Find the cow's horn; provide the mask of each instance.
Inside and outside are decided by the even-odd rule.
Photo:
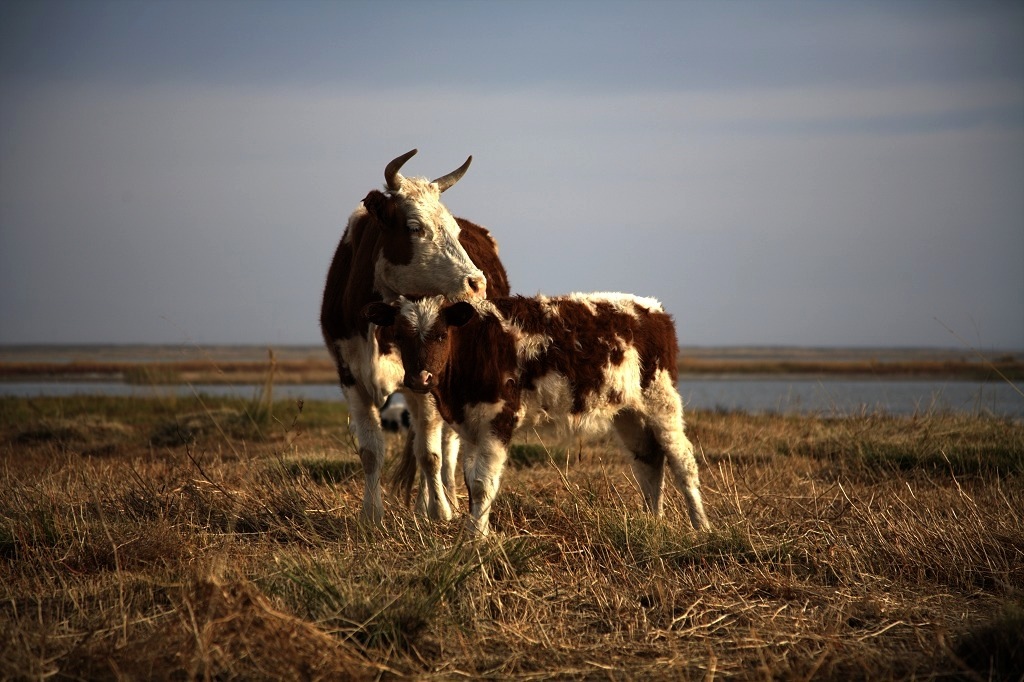
[[[455,184],[466,172],[472,160],[471,154],[462,166],[448,174],[433,180],[433,183],[438,185],[439,191],[443,192]]]
[[[402,181],[402,179],[398,171],[406,161],[417,153],[418,149],[413,149],[392,160],[386,167],[384,173],[385,178],[388,189],[392,191],[399,191]]]

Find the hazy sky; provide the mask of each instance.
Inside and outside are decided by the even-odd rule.
[[[615,290],[656,296],[675,317],[683,345],[742,344],[960,346],[1024,348],[1024,2],[320,2],[222,1],[0,2],[0,343],[319,343],[318,308],[326,270],[348,215],[369,189],[382,187],[385,163],[411,148],[421,150],[402,172],[437,177],[475,156],[467,176],[443,197],[452,212],[488,226],[498,239],[514,291],[522,293]]]

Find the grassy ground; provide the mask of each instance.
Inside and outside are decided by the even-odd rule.
[[[696,412],[688,416],[690,436],[699,447],[706,506],[716,530],[701,536],[689,530],[679,493],[671,491],[665,520],[646,517],[625,460],[609,440],[555,450],[517,445],[492,518],[497,537],[480,544],[464,538],[459,521],[440,526],[419,520],[391,496],[382,529],[358,522],[362,477],[341,406],[186,398],[0,399],[0,678],[135,679],[593,678],[598,679],[1019,679],[1024,666],[1024,426],[992,418],[929,414],[900,419],[874,415],[837,419]]]

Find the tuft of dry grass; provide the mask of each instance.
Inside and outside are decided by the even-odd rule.
[[[705,503],[716,530],[701,535],[690,530],[681,496],[670,492],[664,520],[646,516],[626,460],[612,440],[587,441],[562,450],[520,443],[493,511],[494,538],[481,542],[465,536],[460,518],[449,524],[428,523],[389,495],[385,523],[375,528],[358,519],[363,477],[340,404],[269,404],[259,425],[243,419],[250,402],[207,399],[67,398],[0,401],[0,655],[1,678],[311,679],[452,678],[577,679],[1017,679],[1024,668],[1024,426],[1007,420],[940,414],[900,418],[869,414],[841,419],[706,412],[689,414],[690,433],[700,452]]]

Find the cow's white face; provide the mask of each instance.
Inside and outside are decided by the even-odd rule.
[[[393,218],[391,238],[407,242],[396,247],[382,249],[375,267],[375,288],[389,301],[401,295],[412,296],[442,295],[453,300],[484,297],[486,293],[486,276],[472,261],[459,241],[460,227],[441,200],[438,185],[423,178],[403,178],[400,189],[391,196],[397,210]]]

